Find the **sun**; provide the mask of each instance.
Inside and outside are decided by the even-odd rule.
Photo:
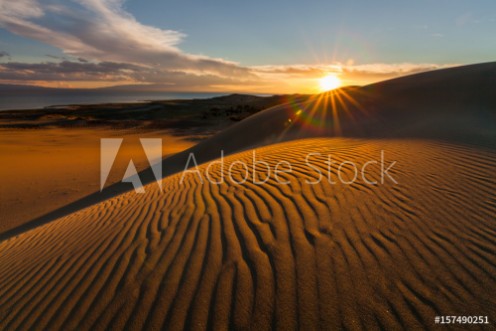
[[[320,79],[319,82],[320,90],[323,92],[333,90],[340,87],[341,85],[341,81],[337,75],[333,74],[328,74]]]

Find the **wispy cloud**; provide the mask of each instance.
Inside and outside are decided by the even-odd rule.
[[[77,82],[107,82],[106,85],[125,84],[149,84],[161,89],[174,91],[187,90],[208,91],[221,90],[265,92],[303,92],[307,93],[316,92],[316,80],[329,73],[336,73],[346,84],[359,85],[403,75],[449,67],[454,65],[420,64],[405,63],[399,64],[384,64],[380,63],[363,65],[343,65],[338,63],[327,65],[272,65],[251,67],[252,78],[245,77],[241,79],[237,76],[227,76],[203,73],[199,75],[193,71],[157,69],[150,66],[119,62],[89,62],[82,58],[72,61],[64,60],[57,62],[27,63],[17,62],[0,63],[0,82],[33,84],[37,85],[70,86]]]
[[[0,58],[10,58],[10,53],[9,53],[5,51],[0,51]]]
[[[66,61],[60,62],[28,63],[11,62],[0,64],[0,77],[4,80],[31,81],[92,81],[96,80],[115,81],[131,81],[136,79],[132,75],[143,70],[139,66],[131,64],[109,62],[91,63],[85,63]]]
[[[0,0],[0,25],[14,33],[37,40],[61,49],[69,55],[100,61],[109,61],[145,64],[159,68],[180,70],[182,69],[195,70],[201,73],[214,73],[220,75],[247,74],[249,70],[229,61],[185,53],[180,51],[177,46],[185,36],[182,32],[170,30],[165,30],[141,24],[131,15],[122,9],[122,0],[79,0],[68,5],[64,2],[56,3],[51,2],[43,4],[36,0]]]
[[[282,74],[303,75],[319,75],[329,73],[354,73],[378,75],[397,75],[414,73],[424,71],[444,68],[453,66],[453,64],[442,64],[444,65],[425,63],[403,63],[387,64],[383,63],[361,64],[346,64],[338,62],[331,64],[322,64],[312,65],[304,64],[282,65],[269,65],[252,67],[252,69],[260,73]]]
[[[452,67],[457,65],[455,64],[443,64],[421,63],[406,63],[385,64],[385,63],[364,64],[354,65],[349,66],[345,65],[342,66],[343,72],[364,74],[367,75],[383,75],[387,76],[392,75],[403,75],[416,73],[426,71],[447,68]]]
[[[295,64],[291,65],[274,65],[254,66],[250,68],[260,74],[271,74],[292,75],[296,76],[303,75],[320,75],[331,72],[341,72],[342,68],[339,64],[319,64],[315,65],[303,64]]]
[[[167,70],[159,70],[146,66],[128,63],[108,62],[101,62],[95,63],[80,58],[76,61],[65,60],[58,62],[29,63],[15,62],[0,63],[0,82],[10,83],[51,86],[81,86],[76,82],[107,82],[103,85],[129,84],[148,85],[156,89],[179,91],[184,90],[193,90],[202,91],[215,90],[212,86],[235,85],[240,83],[236,77],[227,77],[210,74],[197,74],[179,71]],[[244,80],[244,84],[257,84],[257,81]]]
[[[341,77],[345,84],[354,85],[362,85],[382,80],[425,71],[440,69],[456,66],[456,64],[404,63],[388,64],[384,63],[358,64],[336,62],[332,64],[320,65],[297,64],[293,65],[269,65],[253,67],[252,68],[256,74],[266,80],[273,81],[282,81],[291,80],[295,81],[295,85],[306,86],[316,80],[327,74],[333,73]]]
[[[379,80],[422,71],[441,68],[445,65],[404,63],[396,64],[361,64],[345,63],[245,66],[222,59],[184,52],[179,47],[186,36],[183,32],[161,29],[140,23],[129,13],[123,9],[123,0],[74,0],[70,2],[61,0],[0,0],[0,26],[16,34],[46,43],[63,50],[65,57],[47,55],[51,60],[38,63],[13,62],[7,52],[0,52],[0,57],[9,60],[0,64],[0,82],[17,82],[29,84],[60,85],[65,82],[69,85],[74,82],[104,82],[108,85],[123,84],[154,84],[170,90],[208,90],[223,89],[265,92],[315,92],[315,80],[330,72],[338,73],[346,84],[363,84]]]

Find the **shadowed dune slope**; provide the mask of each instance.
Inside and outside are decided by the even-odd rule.
[[[496,62],[492,62],[432,71],[398,78],[362,87],[345,88],[317,95],[312,100],[303,103],[293,102],[270,108],[250,117],[191,149],[170,159],[169,164],[173,160],[182,158],[191,151],[203,162],[217,158],[219,149],[231,153],[258,146],[295,139],[324,136],[362,137],[369,138],[373,137],[440,138],[447,141],[460,142],[492,147],[496,137]]]
[[[361,87],[344,88],[320,94],[305,102],[290,102],[264,110],[228,128],[215,136],[184,151],[163,160],[163,166],[166,176],[183,170],[190,153],[194,153],[199,164],[219,158],[221,150],[226,155],[253,148],[291,140],[315,137],[384,138],[415,138],[438,139],[448,142],[459,143],[494,149],[496,136],[496,62],[491,62],[420,73]],[[150,171],[141,174],[146,182],[153,181]]]
[[[145,194],[126,193],[41,226],[0,243],[0,329],[101,330],[109,328],[145,329],[243,329],[266,330],[272,328],[281,330],[325,328],[372,329],[432,328],[435,315],[486,315],[495,322],[496,292],[496,222],[496,154],[492,152],[427,140],[410,140],[314,138],[276,144],[257,149],[257,158],[273,166],[282,159],[293,163],[293,172],[280,177],[289,184],[277,184],[273,175],[265,185],[253,185],[250,178],[244,185],[235,185],[228,177],[223,185],[201,183],[198,174],[189,173],[180,185],[181,174],[169,176],[163,180],[164,193],[153,183],[147,186]],[[318,179],[317,171],[305,164],[306,153],[321,153],[311,159],[312,165],[325,173],[328,153],[337,162],[352,161],[358,164],[380,159],[382,149],[387,163],[397,161],[390,173],[399,184],[386,179],[385,184],[369,185],[358,179],[354,184],[332,184],[325,180],[311,186],[303,181]],[[251,164],[252,152],[247,151],[225,158],[226,167],[239,160]],[[380,180],[381,169],[370,165],[367,172],[367,180]],[[339,172],[345,181],[354,177],[352,168],[346,164]],[[241,167],[233,166],[234,180],[241,181],[245,174]],[[220,179],[221,168],[212,168],[212,179]],[[337,169],[331,168],[335,179]]]
[[[494,150],[496,139],[496,62],[458,67],[422,73],[382,82],[359,88],[346,88],[318,95],[308,102],[291,102],[265,110],[240,122],[211,138],[196,145],[190,149],[167,158],[163,160],[164,177],[182,171],[185,167],[190,153],[194,153],[196,159],[199,164],[220,158],[221,151],[226,155],[257,147],[290,140],[315,137],[386,138],[411,138],[434,139],[454,143],[467,144]],[[118,183],[108,187],[102,192],[97,192],[8,232],[0,235],[0,241],[132,189],[130,183]],[[143,183],[151,183],[154,179],[152,171],[148,169],[139,174]]]

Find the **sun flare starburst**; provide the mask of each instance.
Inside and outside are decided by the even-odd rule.
[[[323,92],[333,90],[339,88],[341,85],[341,81],[337,75],[333,74],[328,74],[320,79],[319,82],[319,86],[321,91]]]

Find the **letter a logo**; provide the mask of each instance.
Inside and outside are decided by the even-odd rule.
[[[123,140],[123,138],[101,138],[100,155],[100,191],[102,191]],[[162,188],[161,184],[162,172],[162,140],[159,138],[141,138],[140,141],[154,176],[161,190]],[[121,182],[127,182],[132,183],[136,193],[145,193],[143,186],[138,174],[133,160],[131,159]]]

